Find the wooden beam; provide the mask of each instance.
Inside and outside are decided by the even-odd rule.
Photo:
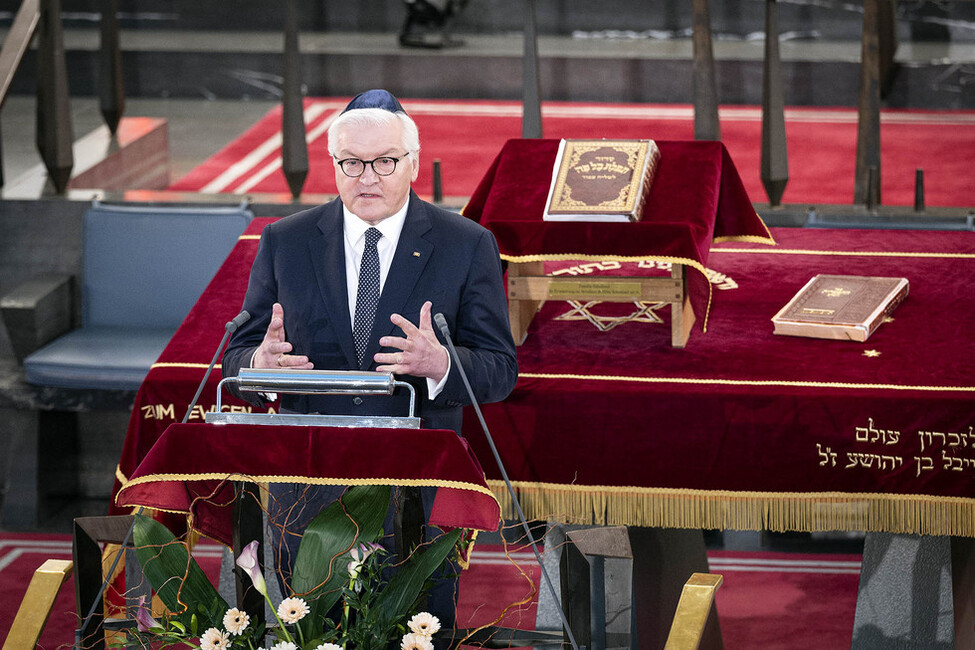
[[[880,14],[879,5],[882,0],[865,0],[862,34],[861,63],[861,73],[859,95],[858,123],[855,180],[854,203],[876,205],[881,204],[880,185],[881,171],[880,148],[880,131],[881,73],[879,40],[880,36]],[[876,181],[872,188],[870,182],[870,168],[876,169]]]
[[[721,135],[718,111],[718,105],[708,0],[693,0],[692,7],[693,47],[693,96],[695,135],[695,140],[721,140]]]
[[[302,72],[299,45],[299,36],[296,0],[285,0],[284,53],[284,83],[282,103],[282,169],[292,195],[296,199],[300,197],[309,168],[303,108],[302,85]]]
[[[0,108],[5,101],[11,82],[19,67],[21,61],[32,40],[37,27],[40,21],[40,7],[39,0],[23,0],[0,50]]]
[[[534,0],[525,0],[525,14],[523,69],[523,113],[522,138],[543,138],[540,102],[540,77],[538,67],[538,51],[535,4]]]
[[[766,0],[766,19],[765,52],[763,70],[762,127],[761,156],[761,179],[771,206],[779,206],[789,177],[788,159],[784,112],[784,100],[779,43],[779,32],[777,16],[777,0]]]
[[[124,83],[122,73],[118,17],[118,0],[104,0],[101,21],[100,68],[99,89],[100,109],[103,117],[111,133],[115,134],[125,109]]]
[[[37,124],[36,143],[56,192],[62,195],[66,190],[73,166],[73,136],[61,17],[60,0],[42,0],[38,37],[38,49]]]

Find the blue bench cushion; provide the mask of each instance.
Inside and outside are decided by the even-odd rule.
[[[138,390],[150,367],[156,360],[174,333],[176,329],[122,328],[89,327],[74,330],[28,356],[24,362],[26,378],[30,384],[64,388],[83,389]]]

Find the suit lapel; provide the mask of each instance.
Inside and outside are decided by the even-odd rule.
[[[364,354],[364,367],[369,367],[372,357],[380,348],[378,341],[380,337],[389,335],[396,329],[390,320],[391,313],[402,313],[404,306],[414,290],[435,247],[426,237],[432,226],[424,206],[411,190],[410,204],[396,250],[380,298],[369,346]]]
[[[346,357],[350,368],[356,368],[356,360],[348,302],[345,260],[342,203],[338,199],[324,206],[323,214],[317,224],[321,236],[311,237],[308,243],[315,274],[325,309],[334,330],[334,334]]]

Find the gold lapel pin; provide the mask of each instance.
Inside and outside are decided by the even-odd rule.
[[[414,257],[420,257],[420,255],[421,255],[419,251],[414,251],[413,254]]]

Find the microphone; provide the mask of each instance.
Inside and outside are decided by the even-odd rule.
[[[231,334],[235,333],[238,328],[247,322],[250,318],[250,313],[243,309],[239,314],[230,321],[225,324],[225,330]]]
[[[231,334],[250,319],[250,313],[243,309],[239,314],[230,321],[225,324],[225,332],[221,341],[217,348],[205,374],[194,396],[191,401],[183,418],[181,423],[186,423],[202,392],[225,344],[226,344]]]
[[[574,650],[580,650],[578,646],[564,612],[558,595],[555,590],[521,506],[496,447],[458,354],[452,340],[446,320],[442,313],[436,313],[433,318],[447,344],[448,351],[453,362],[457,367],[471,402],[516,510],[523,528],[529,541],[546,584],[558,612],[566,634]]]

